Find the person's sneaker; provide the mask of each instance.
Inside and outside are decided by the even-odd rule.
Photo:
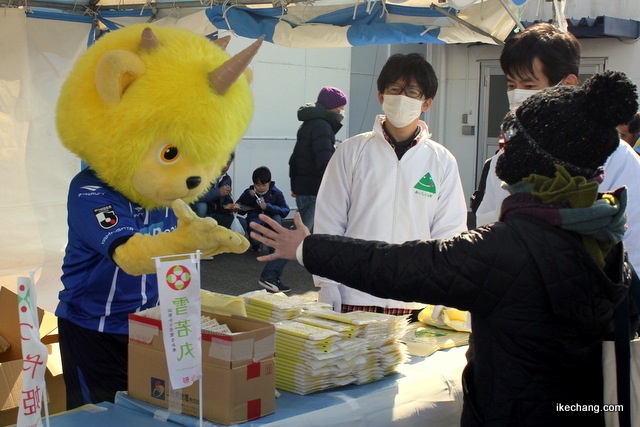
[[[283,293],[290,292],[291,288],[283,284],[280,279],[275,279],[263,280],[259,280],[259,284],[270,292],[274,293],[281,292],[285,292]]]
[[[260,250],[260,245],[252,245],[250,248],[251,251],[254,252],[259,252]]]

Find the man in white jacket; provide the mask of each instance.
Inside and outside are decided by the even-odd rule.
[[[580,61],[580,45],[577,39],[571,34],[558,29],[550,24],[544,23],[533,26],[506,41],[500,59],[501,67],[507,78],[508,85],[507,92],[510,103],[510,109],[515,109],[529,96],[544,88],[556,85],[577,85]],[[619,146],[609,157],[604,165],[605,177],[600,187],[601,191],[611,191],[625,185],[628,189],[627,229],[623,241],[628,251],[631,264],[640,267],[640,158],[628,144],[621,140]],[[498,220],[502,202],[510,194],[501,187],[502,182],[495,174],[495,163],[501,152],[492,157],[484,196],[476,212],[476,226],[482,226]]]
[[[429,109],[437,90],[437,78],[431,65],[420,54],[398,55],[390,57],[381,71],[377,83],[379,101],[385,114],[376,116],[373,130],[350,138],[340,145],[328,164],[317,197],[314,232],[397,243],[413,240],[447,238],[466,230],[466,206],[456,159],[446,148],[432,140],[426,124],[420,120],[421,114]],[[315,284],[320,287],[318,300],[332,305],[334,310],[345,312],[361,310],[400,315],[415,314],[425,305],[378,298],[335,282],[315,276]]]

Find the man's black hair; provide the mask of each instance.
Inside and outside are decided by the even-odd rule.
[[[414,79],[427,100],[435,97],[438,86],[438,81],[434,69],[425,59],[421,54],[416,53],[406,54],[395,54],[389,57],[382,69],[377,80],[377,88],[379,93],[384,93],[386,86],[403,80],[407,86]]]
[[[547,23],[537,24],[514,36],[507,39],[500,57],[500,64],[503,72],[507,75],[523,78],[529,74],[534,76],[533,67],[533,61],[536,56],[542,62],[542,71],[548,79],[550,85],[556,85],[571,73],[578,76],[580,63],[580,45],[578,41],[572,34],[563,31]]]
[[[270,183],[272,179],[270,169],[265,166],[261,166],[254,170],[252,176],[252,180],[254,184],[265,184]]]
[[[637,112],[634,116],[632,120],[627,124],[628,128],[628,132],[631,134],[635,134],[639,132],[640,130],[640,112]]]

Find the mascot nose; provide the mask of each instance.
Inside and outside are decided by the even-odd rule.
[[[189,190],[194,188],[201,184],[201,178],[197,176],[193,176],[188,178],[187,177],[186,183],[187,187]]]

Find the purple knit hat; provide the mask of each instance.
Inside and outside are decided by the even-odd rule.
[[[327,109],[332,109],[336,108],[341,107],[347,104],[347,98],[345,94],[339,89],[334,87],[329,87],[327,86],[322,88],[318,95],[317,102],[319,103]]]

